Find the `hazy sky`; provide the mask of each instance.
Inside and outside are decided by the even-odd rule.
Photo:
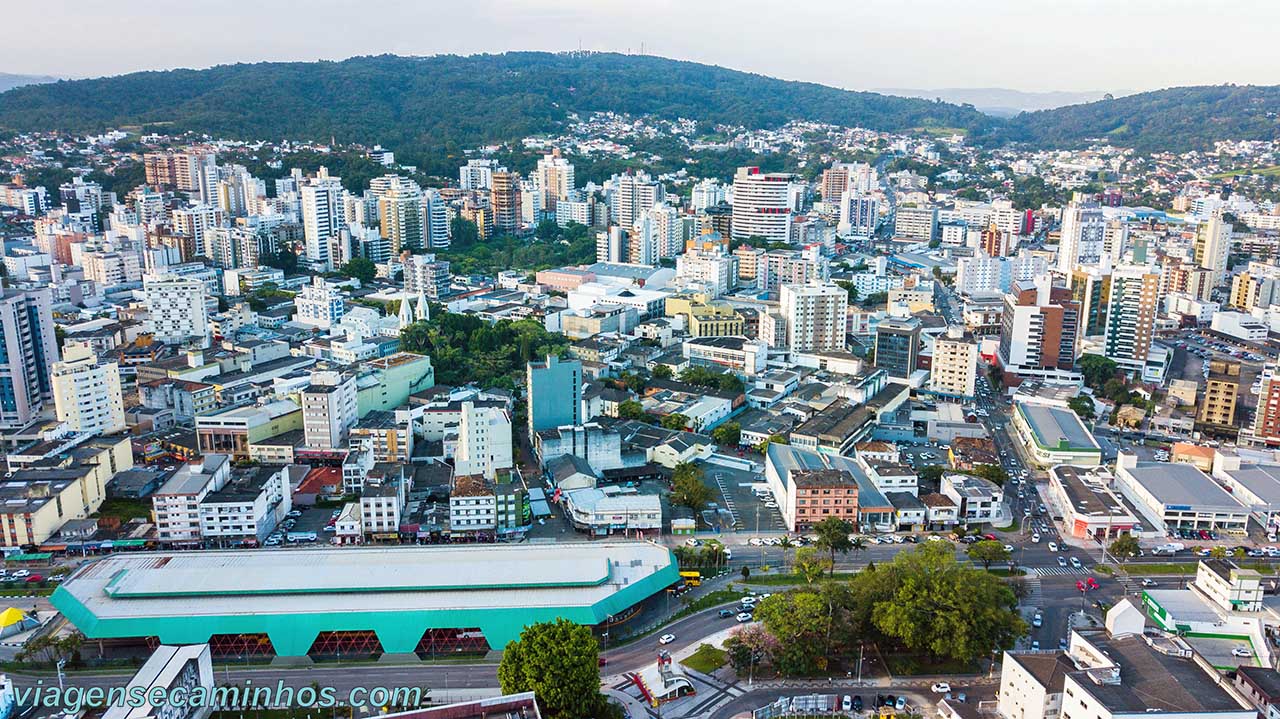
[[[249,61],[334,59],[377,53],[417,54],[584,49],[651,53],[853,89],[886,88],[1002,87],[1029,90],[1139,90],[1187,84],[1280,84],[1280,2],[1271,0],[429,0],[46,0],[5,4],[5,39],[0,45],[0,72],[86,76]]]

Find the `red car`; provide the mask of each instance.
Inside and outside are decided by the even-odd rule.
[[[997,537],[993,534],[988,533],[988,534],[983,535],[984,539],[992,541],[996,541]]]
[[[38,574],[34,574],[28,577],[24,580],[28,583],[35,583],[44,581],[44,577]]]

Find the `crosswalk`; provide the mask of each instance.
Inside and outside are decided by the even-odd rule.
[[[1028,592],[1028,597],[1022,601],[1023,606],[1036,607],[1043,606],[1043,595],[1041,583],[1039,576],[1034,574],[1030,574],[1024,578],[1024,583]]]
[[[1029,576],[1086,576],[1091,573],[1084,568],[1064,567],[1031,567],[1026,569]]]

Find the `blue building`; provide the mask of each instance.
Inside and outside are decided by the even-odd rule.
[[[564,360],[549,355],[545,361],[527,363],[527,391],[529,428],[530,436],[539,431],[567,425],[582,425],[581,395],[582,379],[582,366],[580,360]]]

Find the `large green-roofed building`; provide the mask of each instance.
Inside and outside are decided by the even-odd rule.
[[[679,581],[677,565],[668,549],[648,542],[617,543],[225,551],[112,555],[82,567],[57,589],[51,601],[89,639],[151,638],[165,644],[210,643],[216,654],[281,656],[434,653],[501,649],[529,624],[562,617],[587,626],[626,616],[630,608]]]

